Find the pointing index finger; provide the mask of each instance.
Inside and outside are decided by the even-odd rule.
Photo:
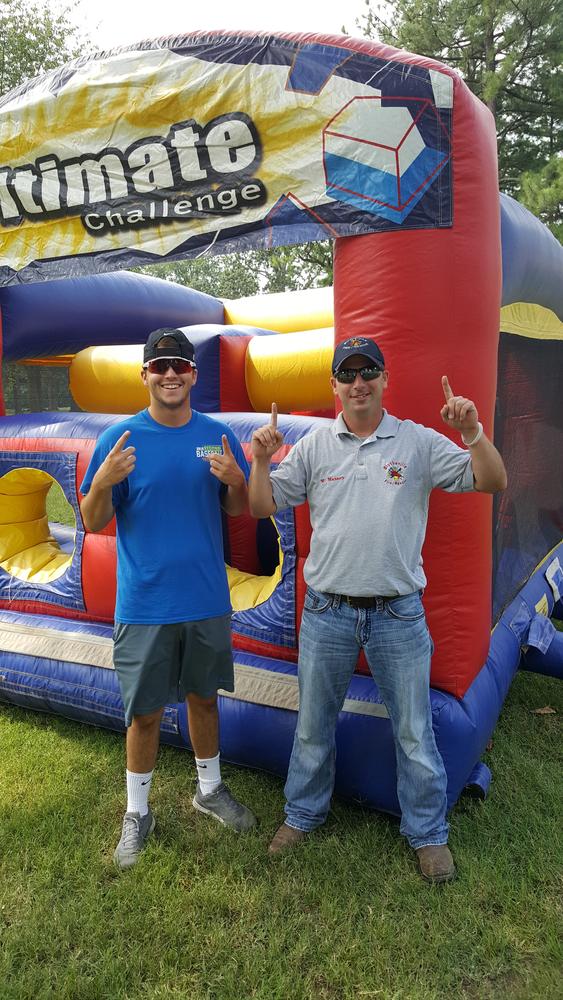
[[[232,452],[228,438],[224,433],[222,439],[223,453],[226,455],[232,455]]]
[[[444,375],[441,380],[442,382],[442,386],[446,402],[448,402],[454,395],[449,383],[448,377]]]
[[[130,435],[130,431],[126,430],[120,438],[116,442],[112,450],[115,454],[116,453],[122,450],[125,443]]]
[[[275,431],[277,428],[277,415],[278,417],[277,404],[272,402],[271,413],[271,425]]]

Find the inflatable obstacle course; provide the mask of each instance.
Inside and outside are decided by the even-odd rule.
[[[228,422],[246,449],[274,396],[284,413],[279,422],[286,440],[275,462],[322,418],[301,411],[326,411],[334,401],[326,383],[334,343],[353,335],[375,336],[384,350],[391,379],[387,402],[391,412],[439,427],[440,375],[476,400],[484,423],[508,462],[509,491],[494,504],[486,496],[432,497],[424,557],[430,583],[424,599],[435,644],[431,698],[435,731],[448,774],[451,804],[467,784],[485,791],[491,776],[480,760],[524,648],[548,672],[557,672],[559,644],[548,619],[561,596],[561,479],[544,471],[560,451],[561,415],[555,382],[561,365],[562,249],[539,222],[496,190],[493,120],[451,69],[365,40],[217,34],[145,44],[142,49],[103,55],[27,85],[0,104],[0,130],[10,157],[0,168],[0,213],[6,239],[0,263],[0,318],[4,359],[68,364],[73,399],[86,412],[25,414],[0,419],[0,619],[0,698],[116,729],[123,728],[123,712],[111,663],[111,631],[115,593],[115,525],[94,536],[82,527],[77,491],[95,441],[106,426],[147,403],[139,389],[140,345],[158,325],[181,326],[195,342],[200,372],[192,403]],[[296,659],[310,529],[306,506],[261,522],[225,518],[224,545],[232,596],[236,679],[235,694],[221,699],[223,757],[283,774],[288,761],[297,709]],[[226,250],[335,237],[335,291],[325,290],[224,303],[188,289],[129,273],[101,273],[118,266]],[[393,740],[378,689],[359,663],[338,725],[338,792],[396,813]],[[72,537],[47,521],[46,496],[51,481],[59,482],[77,520]],[[189,746],[185,706],[167,706],[162,728],[163,740]],[[63,149],[48,130],[20,129],[21,121],[58,121],[69,123]],[[153,87],[134,126],[137,84],[150,75]],[[83,128],[95,101],[100,127]],[[111,151],[104,146],[108,125],[116,139]],[[120,80],[123,106],[109,92]]]

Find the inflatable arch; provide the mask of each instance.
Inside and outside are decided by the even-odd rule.
[[[489,115],[453,71],[437,63],[365,41],[321,36],[249,36],[220,33],[161,41],[87,60],[20,88],[0,102],[0,130],[11,160],[0,169],[0,218],[6,238],[0,265],[0,314],[3,356],[11,360],[68,355],[72,394],[87,413],[14,415],[0,420],[0,698],[115,728],[123,727],[122,707],[110,661],[115,551],[114,524],[95,536],[83,530],[76,491],[97,436],[117,415],[145,405],[137,392],[138,345],[155,326],[172,324],[190,329],[201,368],[193,404],[228,421],[246,448],[274,394],[286,413],[281,419],[286,449],[322,419],[302,412],[329,410],[326,382],[333,343],[353,334],[376,335],[391,370],[389,410],[437,426],[441,373],[477,401],[488,434],[493,434],[497,371],[502,371],[495,435],[518,453],[516,431],[523,415],[509,390],[515,373],[529,372],[529,404],[540,371],[556,372],[561,350],[561,249],[541,224],[497,191],[494,128]],[[425,600],[435,644],[431,696],[437,740],[446,764],[451,804],[469,782],[485,792],[491,775],[479,761],[525,646],[529,668],[561,673],[563,650],[548,617],[562,594],[561,484],[553,481],[540,518],[524,482],[493,512],[489,497],[433,497],[425,554],[430,584]],[[222,754],[231,760],[284,773],[295,726],[297,637],[310,528],[305,507],[264,522],[226,519],[224,537],[233,601],[236,691],[222,701]],[[138,275],[97,273],[133,262],[336,236],[334,312],[327,291],[230,303]],[[358,664],[339,723],[338,792],[397,813],[391,728],[375,685]],[[52,481],[59,482],[76,515],[75,533],[48,524],[44,500]],[[163,739],[188,746],[185,708],[169,705],[163,721]],[[132,95],[150,75],[152,94],[138,117]],[[555,394],[547,419],[552,446],[561,438]],[[132,107],[126,121],[111,89],[117,79]],[[95,99],[98,125],[84,138],[83,127]],[[523,364],[521,346],[532,343],[536,368]],[[528,547],[514,544],[514,523],[527,532]],[[108,121],[115,127],[112,149],[101,140]],[[536,469],[549,453],[537,434]],[[19,128],[40,119],[45,130]],[[493,585],[496,627],[490,635]]]

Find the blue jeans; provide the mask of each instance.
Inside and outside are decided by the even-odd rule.
[[[337,596],[318,592],[307,588],[300,634],[299,679],[300,708],[285,790],[287,824],[299,830],[310,831],[323,823],[328,815],[335,776],[335,738],[336,724],[359,653],[362,647],[389,714],[394,738],[397,768],[397,792],[402,814],[400,830],[413,848],[447,843],[448,835],[445,768],[434,739],[429,692],[429,680],[432,645],[419,592],[379,602],[375,608],[354,609]]]

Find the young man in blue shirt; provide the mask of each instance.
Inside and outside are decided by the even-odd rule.
[[[221,510],[235,517],[246,509],[248,466],[239,443],[228,426],[191,408],[190,393],[198,378],[193,346],[180,329],[164,328],[152,332],[145,346],[141,376],[151,396],[148,408],[105,431],[99,438],[81,487],[83,523],[90,532],[102,530],[115,514],[117,523],[117,592],[114,639],[114,662],[124,703],[127,728],[127,804],[121,838],[113,856],[119,868],[134,866],[155,822],[147,801],[158,749],[161,717],[166,704],[186,698],[190,736],[199,778],[193,806],[239,832],[255,826],[256,818],[246,807],[236,801],[220,778],[217,689],[234,690],[230,624],[231,606],[223,556]]]

